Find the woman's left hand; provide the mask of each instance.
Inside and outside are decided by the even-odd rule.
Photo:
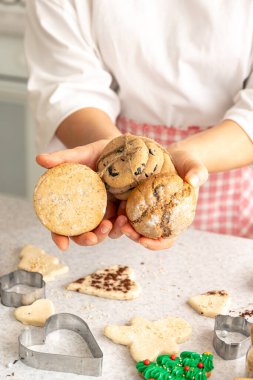
[[[173,163],[179,175],[183,179],[195,188],[198,194],[199,187],[207,181],[208,177],[208,173],[207,169],[196,155],[184,149],[180,149],[178,143],[170,147],[169,151]],[[142,236],[133,229],[124,213],[126,202],[121,202],[120,207],[123,215],[118,216],[109,235],[112,238],[117,238],[123,234],[130,238],[132,240],[151,250],[160,250],[170,248],[174,243],[176,239],[175,237],[171,238],[161,238],[153,239]]]
[[[151,250],[160,250],[164,249],[169,248],[174,244],[175,238],[163,238],[153,239],[145,237],[136,232],[133,228],[128,221],[127,217],[125,215],[121,215],[117,217],[117,218],[110,233],[109,232],[109,237],[113,239],[120,237],[121,235],[125,235],[129,238],[137,243],[139,243],[145,247]],[[120,205],[123,211],[123,204]]]

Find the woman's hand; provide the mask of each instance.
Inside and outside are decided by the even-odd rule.
[[[106,139],[100,140],[90,144],[49,154],[41,154],[36,157],[37,162],[42,166],[46,168],[51,168],[62,163],[69,162],[85,164],[94,170],[96,169],[96,163],[102,151],[109,140]],[[94,245],[103,241],[113,229],[113,224],[117,217],[117,215],[123,212],[119,206],[119,202],[108,200],[106,212],[103,220],[94,230],[71,238],[74,241],[78,244],[87,246]],[[69,245],[69,237],[52,233],[52,238],[56,245],[62,250],[66,250]],[[122,221],[118,220],[115,228],[118,229],[122,227]],[[123,234],[117,231],[118,236]]]
[[[169,152],[175,167],[178,173],[183,179],[194,187],[195,187],[197,194],[200,186],[205,183],[208,178],[208,172],[206,168],[195,154],[179,147],[179,145],[175,144],[170,147]],[[126,216],[119,216],[117,219],[113,228],[109,235],[111,237],[118,237],[122,233],[129,237],[132,240],[141,244],[145,247],[152,250],[160,250],[164,249],[169,248],[174,244],[175,238],[164,238],[152,239],[142,236],[136,232],[127,220]],[[121,203],[121,208],[124,210],[125,204]],[[117,226],[122,222],[122,228]]]
[[[142,236],[136,232],[130,224],[125,214],[125,210],[126,202],[119,202],[109,199],[106,211],[104,218],[97,228],[92,231],[70,238],[76,243],[80,245],[87,246],[98,244],[108,237],[114,239],[118,238],[123,234],[132,240],[143,245],[145,247],[152,250],[160,250],[170,248],[173,244],[176,238],[164,238],[152,239]],[[84,164],[95,170],[97,161],[102,151],[109,140],[105,139],[90,144],[49,154],[39,154],[36,159],[39,164],[46,168],[50,168],[65,162],[72,162]],[[198,190],[199,187],[207,180],[208,176],[207,170],[197,156],[184,149],[179,149],[176,143],[169,150],[173,162],[179,175]],[[63,250],[67,249],[69,245],[69,237],[58,235],[52,232],[52,239],[59,248]]]

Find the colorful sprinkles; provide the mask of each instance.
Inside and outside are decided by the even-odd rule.
[[[199,354],[195,352],[185,351],[180,354],[179,358],[175,354],[167,355],[161,355],[157,357],[156,362],[153,362],[148,359],[146,359],[137,363],[136,367],[138,371],[145,379],[150,380],[206,380],[210,375],[210,373],[214,367],[213,364],[213,355],[209,352],[204,352],[203,354]]]

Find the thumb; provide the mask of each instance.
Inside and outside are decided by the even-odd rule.
[[[197,160],[192,159],[187,162],[187,166],[185,171],[184,180],[194,187],[198,187],[202,185],[207,181],[208,177],[208,171],[206,167],[203,164]]]
[[[194,187],[198,187],[202,185],[207,181],[208,177],[208,171],[206,167],[205,167],[200,159],[191,153],[187,151],[179,150],[181,151],[176,151],[172,153],[172,160],[175,166],[179,176],[187,182]]]

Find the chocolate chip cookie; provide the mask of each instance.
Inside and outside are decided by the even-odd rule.
[[[128,198],[126,206],[126,214],[131,224],[136,231],[142,235],[150,238],[169,237],[177,236],[183,230],[191,224],[194,218],[196,209],[197,197],[194,188],[182,180],[177,174],[160,173],[151,177],[139,184],[131,193]]]
[[[64,163],[48,170],[41,176],[36,186],[34,193],[34,209],[41,223],[51,231],[61,235],[70,236],[75,236],[93,230],[101,221],[105,212],[107,201],[107,196],[105,186],[98,174],[88,167],[84,165],[72,163]]]
[[[162,171],[176,172],[174,166],[170,159],[168,152],[154,140],[140,136],[136,136],[129,134],[125,134],[114,139],[105,147],[98,161],[97,165],[99,174],[105,183],[107,190],[117,198],[120,199],[127,199],[132,189],[136,187],[137,185],[151,176]]]

